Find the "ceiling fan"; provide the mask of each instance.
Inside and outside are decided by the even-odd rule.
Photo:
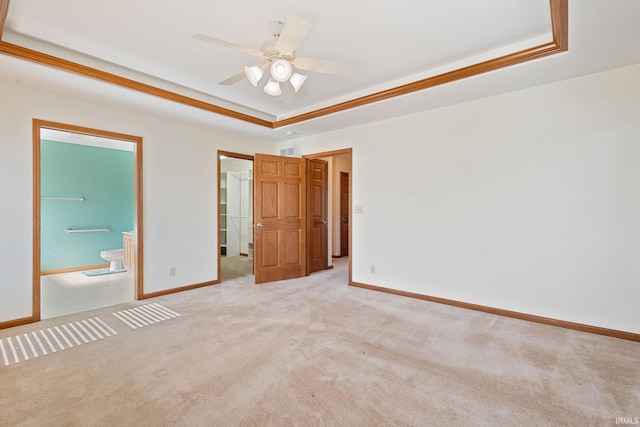
[[[345,76],[354,75],[357,69],[354,65],[331,61],[300,57],[295,56],[295,50],[311,29],[312,24],[304,19],[296,15],[292,15],[287,18],[286,22],[274,21],[269,24],[269,28],[274,39],[263,42],[261,50],[256,50],[202,34],[194,34],[192,38],[243,52],[261,59],[262,63],[251,66],[245,66],[243,71],[220,82],[220,85],[232,85],[246,77],[255,88],[263,76],[265,68],[270,69],[270,77],[263,91],[272,96],[279,96],[282,92],[279,84],[288,80],[296,94],[300,89],[307,77],[293,70],[296,69]]]

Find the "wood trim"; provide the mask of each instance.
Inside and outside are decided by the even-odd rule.
[[[8,321],[0,322],[0,330],[24,325],[36,322],[40,320],[32,317],[28,317],[24,318],[16,319]]]
[[[253,161],[255,156],[251,155],[243,154],[232,152],[222,150],[218,150],[218,158],[219,160],[221,154],[228,157],[240,159],[249,160]]]
[[[551,20],[552,24],[553,40],[558,47],[558,52],[568,51],[568,0],[550,0]]]
[[[265,120],[182,95],[163,89],[80,64],[19,46],[9,43],[0,41],[0,52],[23,59],[88,77],[100,80],[176,102],[222,115],[258,125],[272,128],[272,122]]]
[[[57,122],[38,119],[34,119],[37,123],[37,128],[43,127],[57,130],[61,130],[76,133],[80,133],[93,136],[98,136],[113,139],[126,141],[130,142],[139,143],[143,140],[141,137],[110,131],[102,130]]]
[[[42,271],[40,273],[41,276],[74,272],[84,271],[96,269],[109,267],[110,264],[106,263],[104,264],[100,264],[91,266],[87,266],[67,268],[61,269]]]
[[[323,152],[317,153],[308,154],[301,156],[304,158],[312,159],[316,159],[326,157],[330,157],[340,155],[348,155],[350,156],[352,152],[352,148],[349,148],[345,149],[341,149]]]
[[[496,70],[568,50],[568,0],[550,0],[550,7],[553,38],[552,42],[465,67],[386,90],[289,118],[280,120],[273,124],[273,129],[298,123],[354,108],[437,86]]]
[[[41,151],[40,134],[41,122],[35,118],[32,122],[33,183],[33,197],[32,206],[33,212],[32,255],[32,317],[33,321],[39,321],[41,318],[41,294],[40,290],[41,278]]]
[[[355,282],[350,282],[351,286],[397,295],[403,296],[456,307],[466,309],[484,312],[491,314],[518,319],[562,328],[633,341],[640,342],[640,334],[588,325],[544,317],[491,307],[425,295]]]
[[[220,279],[211,281],[175,288],[144,294],[141,299],[146,299],[168,295],[175,293],[191,290],[204,287],[215,285],[220,283]]]
[[[136,299],[141,300],[144,294],[144,235],[143,186],[143,138],[136,137],[134,150],[135,162],[134,185],[134,198],[135,202],[134,209],[134,216],[135,220],[134,229],[134,257],[135,261],[134,266],[134,278],[136,289]]]
[[[550,43],[537,46],[497,58],[389,89],[292,117],[272,122],[215,105],[106,72],[19,46],[0,41],[0,52],[31,61],[111,83],[232,118],[274,129],[295,124],[403,95],[441,85],[558,53],[568,50],[568,0],[549,0],[553,39]],[[0,32],[3,28],[9,5],[9,0],[0,0],[0,19]]]
[[[448,72],[414,82],[334,105],[296,116],[274,122],[273,127],[277,128],[287,126],[358,107],[408,94],[463,79],[543,57],[561,51],[555,43],[549,43],[487,61]]]

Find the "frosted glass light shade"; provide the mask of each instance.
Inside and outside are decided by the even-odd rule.
[[[281,95],[282,91],[280,87],[279,82],[272,79],[269,79],[268,83],[265,85],[264,89],[265,93],[266,93],[272,96],[277,96]]]
[[[247,78],[254,87],[256,87],[258,82],[262,78],[263,74],[263,72],[260,66],[256,65],[249,67],[245,66],[244,68],[244,72]]]
[[[298,91],[301,87],[305,81],[307,77],[306,75],[302,75],[298,73],[293,73],[290,78],[290,82],[293,87],[295,92],[299,92]]]
[[[287,61],[282,59],[278,59],[273,61],[270,68],[271,75],[272,79],[278,82],[283,82],[289,79],[290,75],[291,77],[292,69],[291,64]]]

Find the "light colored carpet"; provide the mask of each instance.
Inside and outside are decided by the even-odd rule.
[[[640,417],[640,343],[567,330],[346,286],[346,259],[335,260],[335,268],[297,280],[255,285],[249,275],[214,286],[153,299],[128,303],[0,331],[0,338],[97,315],[119,333],[107,339],[8,366],[0,366],[0,426],[248,426],[317,425],[340,426],[390,425],[557,426],[615,425],[616,417]],[[111,312],[155,302],[180,314],[179,318],[133,330],[112,316]]]
[[[253,259],[243,256],[221,256],[221,281],[226,281],[249,275],[253,275]]]

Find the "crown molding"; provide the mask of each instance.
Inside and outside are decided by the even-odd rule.
[[[50,55],[2,41],[2,37],[10,0],[0,0],[0,53],[114,84],[148,94],[256,125],[275,129],[299,123],[419,91],[518,64],[534,60],[568,50],[568,0],[550,0],[550,6],[553,40],[549,43],[533,47],[493,59],[468,66],[382,91],[295,116],[279,120],[269,121],[160,88]]]

